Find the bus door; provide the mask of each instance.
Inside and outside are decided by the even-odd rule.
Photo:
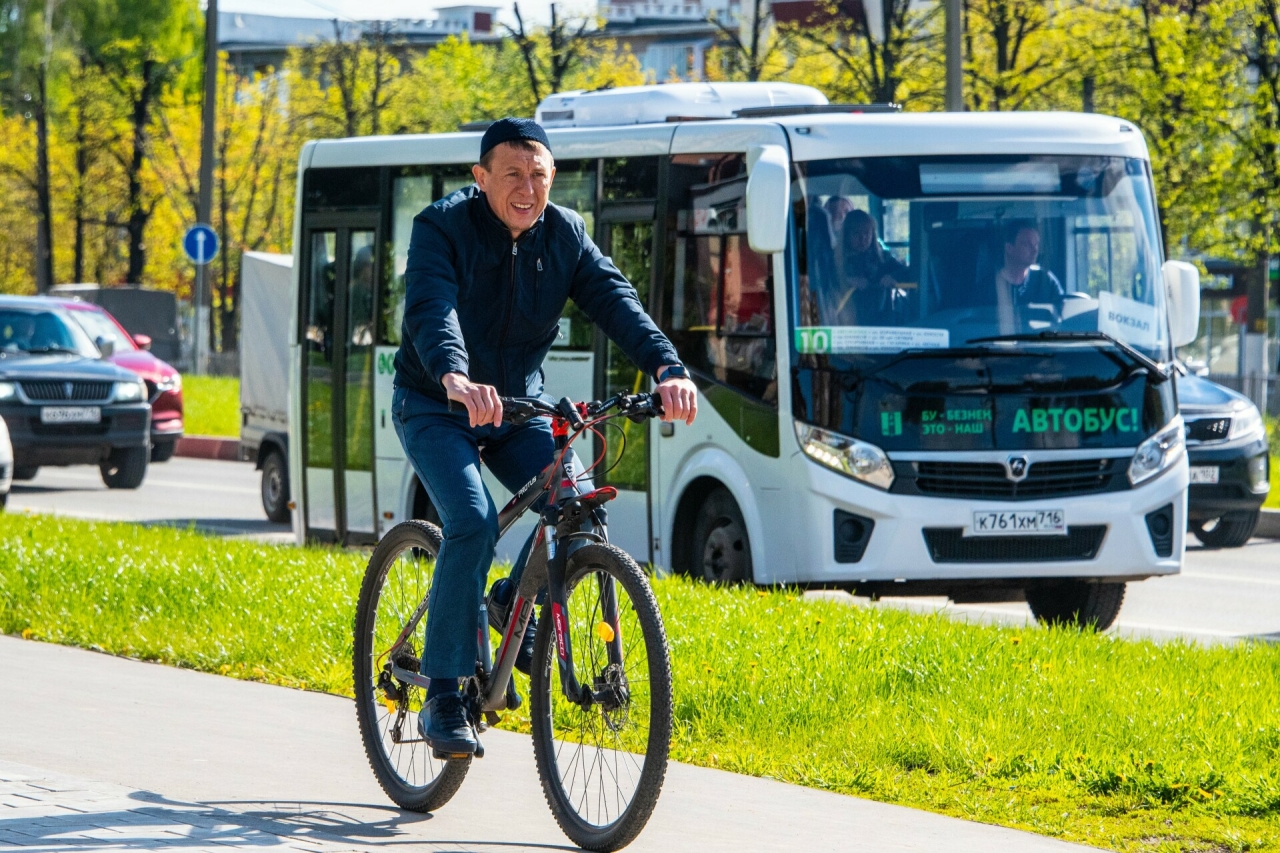
[[[352,544],[374,542],[376,513],[373,471],[374,310],[378,260],[377,214],[335,214],[311,216],[304,234],[304,274],[302,383],[304,422],[302,447],[307,537]]]
[[[620,490],[618,496],[609,506],[611,540],[642,563],[652,561],[649,519],[649,457],[648,424],[635,424],[626,418],[614,420],[605,431],[608,451],[595,479],[596,485],[608,484]],[[649,305],[653,279],[654,203],[603,206],[597,231],[601,249],[636,288],[642,305]],[[652,381],[616,345],[597,330],[596,352],[597,376],[596,399],[603,399],[618,393],[637,393],[652,390]]]

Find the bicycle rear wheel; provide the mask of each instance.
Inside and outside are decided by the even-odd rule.
[[[658,799],[667,766],[672,720],[671,671],[664,626],[649,583],[633,559],[613,545],[589,544],[572,554],[566,576],[567,624],[575,676],[581,685],[609,698],[583,709],[565,699],[555,649],[552,607],[543,607],[535,644],[530,707],[535,756],[546,799],[560,827],[576,845],[594,851],[614,851],[630,843],[645,826]]]
[[[393,802],[407,810],[430,812],[442,807],[458,790],[469,768],[470,759],[436,760],[417,730],[417,714],[423,705],[425,689],[395,677],[392,666],[417,674],[424,639],[425,607],[442,538],[439,527],[418,520],[399,524],[386,534],[372,555],[362,585],[355,619],[353,649],[353,673],[358,723],[368,761],[381,787]]]

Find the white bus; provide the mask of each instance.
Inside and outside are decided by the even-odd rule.
[[[914,113],[833,105],[807,87],[764,83],[667,85],[551,96],[537,110],[557,158],[552,201],[577,210],[676,346],[701,391],[697,424],[629,427],[625,460],[595,479],[622,490],[610,511],[610,536],[643,563],[712,580],[856,590],[864,594],[932,594],[963,601],[1026,600],[1041,619],[1111,623],[1128,581],[1178,572],[1183,552],[1188,474],[1173,382],[1165,376],[1175,348],[1195,336],[1199,295],[1196,269],[1163,258],[1147,150],[1139,129],[1120,118],[1066,113]],[[390,418],[394,354],[400,343],[405,266],[413,218],[423,207],[470,183],[480,132],[313,141],[301,150],[296,217],[289,440],[298,539],[370,544],[402,519],[436,517],[400,446]],[[547,393],[582,400],[646,388],[650,382],[570,303],[545,368]],[[528,531],[516,529],[499,548],[510,556]],[[506,494],[490,479],[499,506]]]

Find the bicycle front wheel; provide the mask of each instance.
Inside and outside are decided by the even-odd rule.
[[[566,576],[566,611],[564,615],[575,679],[598,698],[585,706],[570,703],[562,690],[551,605],[542,609],[534,652],[530,709],[536,764],[547,800],[560,827],[575,844],[592,851],[614,851],[630,843],[645,826],[658,799],[667,767],[672,721],[671,672],[665,631],[653,592],[641,569],[629,555],[613,545],[588,544],[571,555]]]
[[[436,760],[417,730],[417,715],[424,703],[425,689],[396,675],[396,670],[417,674],[423,646],[426,604],[442,539],[440,528],[424,522],[410,521],[399,524],[384,537],[372,555],[362,585],[356,614],[353,643],[353,675],[358,723],[368,761],[381,787],[393,802],[407,810],[430,812],[442,807],[458,790],[469,768],[470,759]]]

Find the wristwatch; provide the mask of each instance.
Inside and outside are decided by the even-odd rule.
[[[660,382],[675,378],[688,378],[688,373],[684,365],[678,363],[673,365],[664,365],[660,367],[655,378]]]

